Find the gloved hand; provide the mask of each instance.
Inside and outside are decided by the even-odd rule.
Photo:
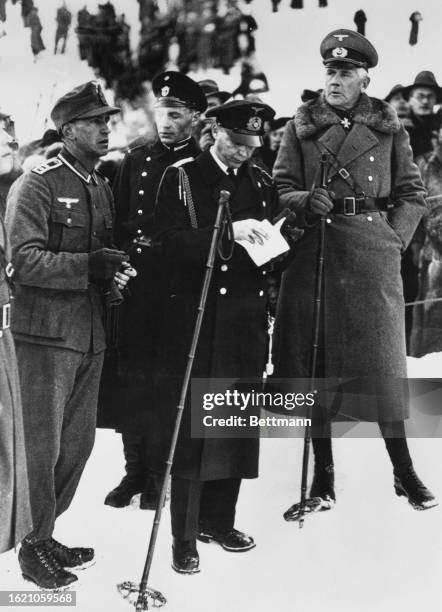
[[[333,203],[330,198],[331,198],[335,195],[331,192],[329,193],[325,188],[321,187],[316,187],[313,191],[308,200],[307,205],[307,210],[312,213],[323,216],[328,214],[333,208]]]
[[[304,230],[300,228],[296,227],[296,213],[288,208],[286,208],[275,218],[274,223],[275,224],[283,218],[285,217],[285,220],[281,227],[281,234],[288,242],[291,247],[303,236]]]
[[[121,266],[123,262],[129,260],[128,256],[122,251],[106,248],[101,248],[101,249],[94,251],[89,254],[88,261],[89,276],[95,279],[112,279]]]

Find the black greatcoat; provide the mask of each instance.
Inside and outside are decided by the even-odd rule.
[[[120,431],[137,431],[148,426],[149,410],[152,400],[151,380],[156,359],[158,320],[162,311],[162,285],[161,262],[155,249],[150,246],[134,245],[133,240],[143,235],[150,240],[152,232],[154,206],[159,185],[165,169],[173,163],[192,160],[199,151],[193,138],[171,147],[166,147],[159,140],[153,144],[143,144],[130,149],[123,160],[113,186],[116,209],[116,215],[114,239],[117,246],[125,251],[131,248],[130,260],[139,275],[131,280],[123,303],[118,309],[119,326],[118,351],[108,351],[105,362],[100,395],[98,425],[104,427],[113,427]]]
[[[271,218],[277,206],[277,194],[270,177],[248,161],[240,168],[235,189],[232,181],[216,163],[210,152],[204,152],[194,161],[183,166],[189,177],[199,228],[192,229],[188,210],[180,199],[178,185],[178,169],[169,168],[159,190],[154,232],[163,243],[163,251],[168,264],[169,284],[159,366],[158,397],[155,413],[157,424],[156,439],[150,447],[162,468],[170,442],[171,432],[195,322],[207,258],[217,210],[220,190],[225,188],[232,193],[230,204],[233,221],[250,218],[260,219]],[[266,273],[254,264],[242,246],[234,244],[233,257],[224,263],[217,254],[193,370],[192,377],[261,377],[264,368],[266,347]],[[252,478],[257,476],[259,439],[198,439],[190,437],[190,405],[187,401],[172,473],[179,477],[199,479],[203,481],[230,478]],[[154,449],[155,442],[162,447],[156,453]]]

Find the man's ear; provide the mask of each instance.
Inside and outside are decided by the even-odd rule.
[[[67,123],[62,126],[60,130],[62,137],[63,137],[69,140],[73,140],[74,138],[74,132],[73,127],[71,123]]]
[[[215,122],[214,122],[211,127],[212,135],[214,140],[219,132],[219,127],[217,123]]]
[[[192,125],[193,127],[196,126],[200,119],[201,114],[199,111],[195,111],[193,114],[192,119]]]
[[[367,75],[366,75],[363,80],[362,87],[362,91],[365,91],[368,87],[370,83],[371,80],[369,76]]]

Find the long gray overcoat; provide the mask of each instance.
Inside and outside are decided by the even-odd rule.
[[[5,329],[0,332],[0,553],[9,550],[18,544],[22,538],[30,532],[32,527],[26,458],[24,441],[23,422],[18,373],[13,339],[11,329]],[[6,243],[3,222],[0,216],[0,308],[9,302],[9,290],[5,274],[5,263],[10,261],[9,250]]]
[[[404,326],[404,306],[400,266],[401,254],[409,242],[425,210],[424,190],[417,167],[414,163],[408,137],[395,112],[388,104],[362,94],[353,112],[351,130],[345,130],[340,119],[322,96],[301,106],[287,126],[274,170],[282,207],[289,207],[297,212],[299,224],[311,222],[304,214],[310,190],[320,185],[320,161],[322,152],[330,155],[327,185],[338,199],[363,191],[367,197],[390,198],[391,209],[355,215],[331,214],[326,225],[325,262],[320,333],[319,376],[336,379],[344,385],[337,394],[329,394],[327,400],[350,418],[385,421],[400,420],[407,416],[408,402],[399,379],[407,376]],[[312,223],[295,247],[293,261],[283,276],[276,320],[274,354],[276,377],[309,377],[312,346],[313,302],[320,223]],[[342,167],[350,174],[346,182],[338,172]],[[348,379],[358,379],[348,386]]]

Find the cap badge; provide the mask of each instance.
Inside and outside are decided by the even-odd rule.
[[[341,42],[350,35],[342,34],[334,34],[333,36],[340,42]]]
[[[333,49],[332,52],[333,57],[338,58],[345,58],[348,54],[348,50],[342,47],[337,47]]]
[[[99,101],[104,105],[107,105],[107,102],[105,98],[99,82],[95,81],[94,82],[95,92],[97,96]]]
[[[247,124],[247,129],[251,131],[259,131],[262,127],[262,119],[259,117],[255,116],[250,118]]]
[[[163,97],[167,97],[170,91],[170,87],[168,86],[164,86],[161,90],[161,96]]]

